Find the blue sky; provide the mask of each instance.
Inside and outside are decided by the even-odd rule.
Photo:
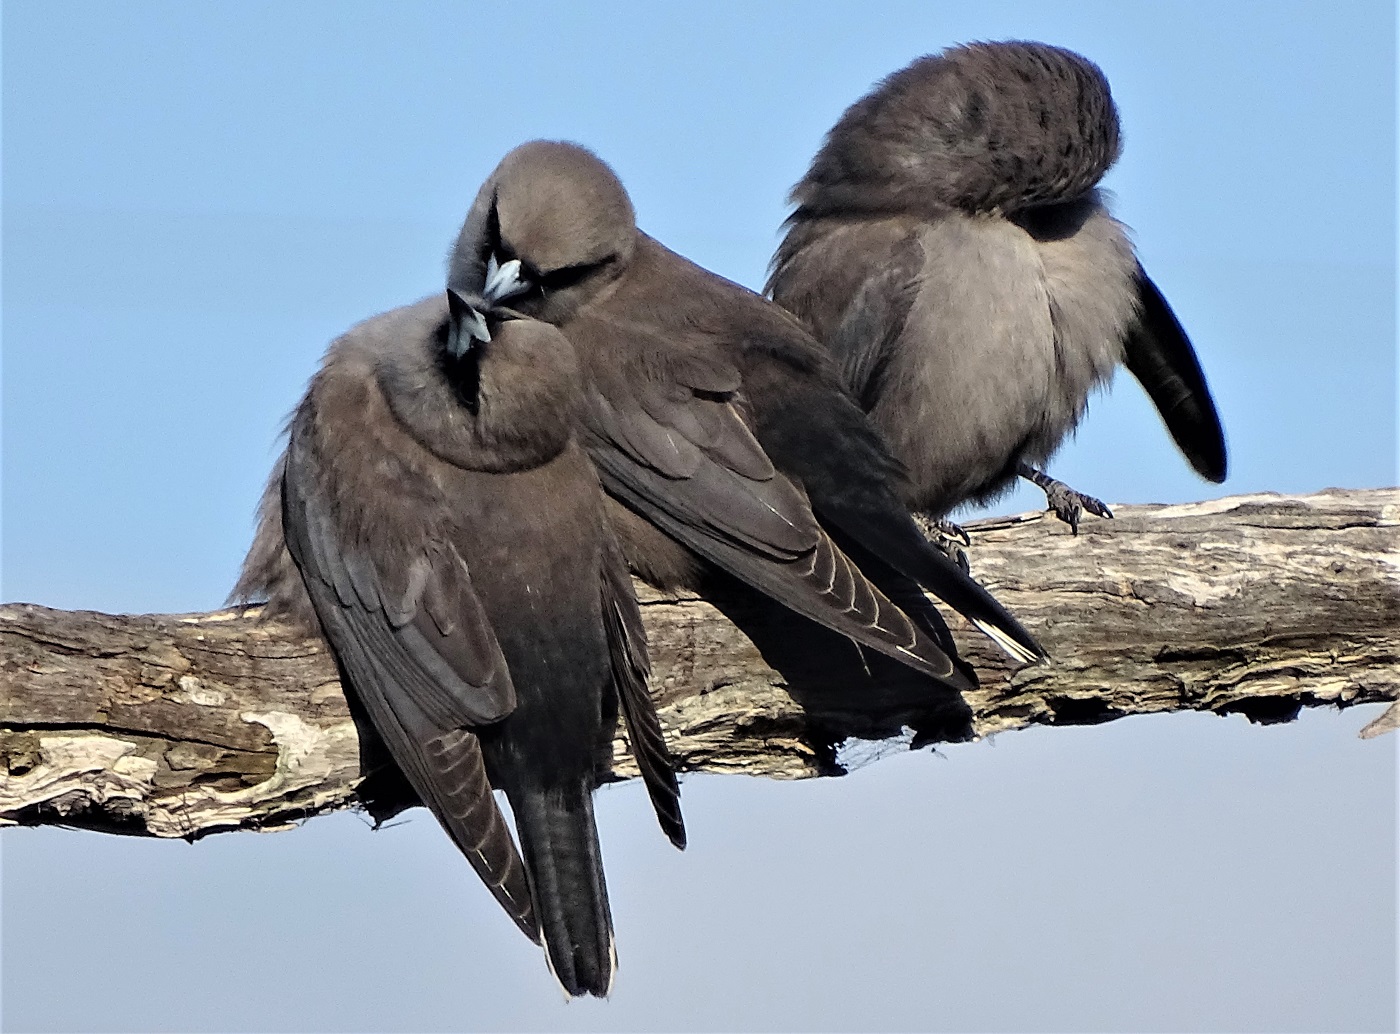
[[[1110,502],[1186,500],[1220,494],[1396,484],[1395,9],[1382,3],[1104,3],[604,5],[55,3],[8,0],[3,9],[3,599],[113,611],[207,610],[231,586],[282,423],[329,340],[358,319],[441,288],[447,246],[480,182],[510,146],[541,135],[585,142],[619,170],[646,230],[712,270],[760,286],[792,185],[838,113],[879,78],[921,54],[970,39],[1036,38],[1077,49],[1103,66],[1122,111],[1126,151],[1107,182],[1150,270],[1195,340],[1227,426],[1233,475],[1221,489],[1194,478],[1131,378],[1101,399],[1051,472]],[[696,1029],[1390,1029],[1395,1025],[1395,742],[1354,739],[1369,715],[1321,713],[1282,729],[1191,715],[1014,734],[986,743],[885,760],[844,780],[795,785],[700,776],[684,783],[693,847],[679,856],[657,834],[635,786],[604,790],[599,805],[623,966],[612,1002],[560,1004],[537,951],[516,934],[425,814],[374,836],[351,814],[320,819],[291,834],[220,836],[190,847],[47,830],[4,833],[4,1025],[13,1030]],[[997,509],[1039,506],[1028,490]]]

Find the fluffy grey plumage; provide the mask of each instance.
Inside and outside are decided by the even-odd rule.
[[[503,313],[484,319],[461,298],[434,297],[361,323],[333,344],[291,421],[288,449],[272,475],[255,542],[235,594],[268,600],[267,613],[299,621],[328,640],[346,682],[407,779],[520,928],[545,946],[552,969],[570,994],[607,994],[614,970],[612,927],[592,810],[592,794],[619,709],[625,717],[660,823],[677,846],[684,846],[678,789],[647,689],[646,640],[625,562],[608,525],[598,478],[575,436],[582,404],[580,368],[568,339],[547,324]],[[504,789],[517,819],[523,864],[491,793]]]
[[[1195,354],[1165,301],[1140,266],[1124,227],[1112,218],[1096,185],[1120,152],[1118,114],[1099,68],[1071,51],[1036,43],[978,43],[922,58],[891,76],[843,113],[791,196],[795,204],[766,291],[808,325],[837,358],[848,386],[873,417],[910,473],[909,504],[940,516],[966,500],[985,501],[1006,489],[1021,470],[1043,464],[1082,418],[1090,394],[1125,363],[1145,386],[1196,471],[1216,482],[1226,475],[1223,434]]]
[[[614,522],[634,569],[656,582],[692,584],[707,560],[787,607],[959,689],[970,685],[968,672],[951,662],[952,642],[933,610],[912,621],[881,590],[910,599],[910,579],[924,585],[980,624],[1022,659],[1040,654],[1033,640],[988,594],[927,545],[898,499],[900,472],[877,432],[841,388],[827,355],[788,314],[755,294],[697,267],[638,230],[628,196],[612,170],[585,148],[537,140],[509,153],[481,189],[452,253],[449,284],[477,292],[501,280],[493,271],[510,266],[523,280],[510,286],[512,307],[562,328],[577,348],[588,381],[587,446],[609,494],[618,501]]]

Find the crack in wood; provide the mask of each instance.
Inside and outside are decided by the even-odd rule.
[[[961,650],[983,679],[959,720],[925,683],[892,666],[864,661],[844,643],[814,638],[776,616],[784,657],[769,658],[705,599],[637,588],[651,641],[653,685],[667,739],[682,768],[786,778],[842,774],[842,753],[877,758],[898,749],[1035,725],[1091,725],[1130,715],[1190,709],[1269,723],[1290,720],[1304,707],[1352,705],[1400,699],[1400,491],[1329,491],[1307,497],[1249,496],[1176,506],[1117,507],[1118,519],[1083,526],[1078,538],[1040,513],[969,525],[973,569],[1050,649],[1051,664],[1017,670],[960,619],[950,620]],[[111,615],[16,604],[0,606],[0,823],[52,823],[117,832],[196,839],[217,830],[278,828],[321,812],[355,805],[360,776],[358,744],[328,650],[246,608],[186,615]],[[614,744],[613,777],[634,775],[624,736]],[[766,626],[753,601],[719,601]],[[864,735],[891,739],[865,753],[848,746]],[[1400,725],[1393,708],[1366,735]]]

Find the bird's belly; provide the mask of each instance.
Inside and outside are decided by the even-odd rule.
[[[1092,389],[1110,375],[1122,352],[1121,337],[1133,303],[1109,305],[1118,319],[1106,321],[1094,304],[1087,319],[1082,311],[1098,286],[1084,281],[1085,252],[1103,251],[1098,241],[1061,240],[1048,244],[1002,218],[952,216],[926,228],[920,241],[926,257],[920,287],[887,377],[886,388],[872,413],[911,472],[914,505],[940,514],[967,500],[985,500],[1005,489],[1015,477],[1016,462],[1043,463],[1077,424]]]
[[[917,295],[872,414],[909,470],[916,507],[942,513],[968,498],[994,493],[1014,476],[1014,458],[1046,420],[1049,394],[1055,378],[1055,350],[1048,297],[1032,242],[1020,230],[1001,221],[953,216],[928,227],[920,237],[925,259]]]
[[[512,492],[479,493],[475,507],[458,506],[458,513],[474,515],[458,530],[458,549],[467,560],[470,577],[498,639],[517,690],[519,717],[541,710],[546,725],[596,724],[599,700],[607,680],[608,650],[601,609],[603,511],[604,497],[582,452],[573,449],[537,469],[510,474]],[[472,492],[470,474],[458,490]]]

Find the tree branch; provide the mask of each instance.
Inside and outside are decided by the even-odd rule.
[[[962,704],[880,657],[863,657],[850,643],[787,617],[736,590],[668,597],[638,584],[651,642],[654,692],[672,750],[683,769],[794,777],[840,773],[838,746],[849,737],[884,739],[912,729],[918,742],[964,738],[1036,724],[1086,724],[1134,714],[1183,710],[1241,712],[1258,721],[1289,721],[1301,707],[1400,700],[1400,490],[1330,491],[1307,497],[1247,496],[1188,505],[1122,507],[1113,521],[1089,521],[1077,537],[1039,513],[973,526],[973,572],[1043,641],[1053,661],[1013,672],[985,638],[955,627],[960,647],[977,668],[983,685]],[[360,741],[325,645],[233,609],[197,615],[108,615],[11,603],[0,610],[0,824],[58,823],[111,831],[195,838],[219,830],[274,827],[357,802]],[[636,773],[622,740],[613,757],[617,777]],[[1378,733],[1397,724],[1398,704],[1368,729]]]

